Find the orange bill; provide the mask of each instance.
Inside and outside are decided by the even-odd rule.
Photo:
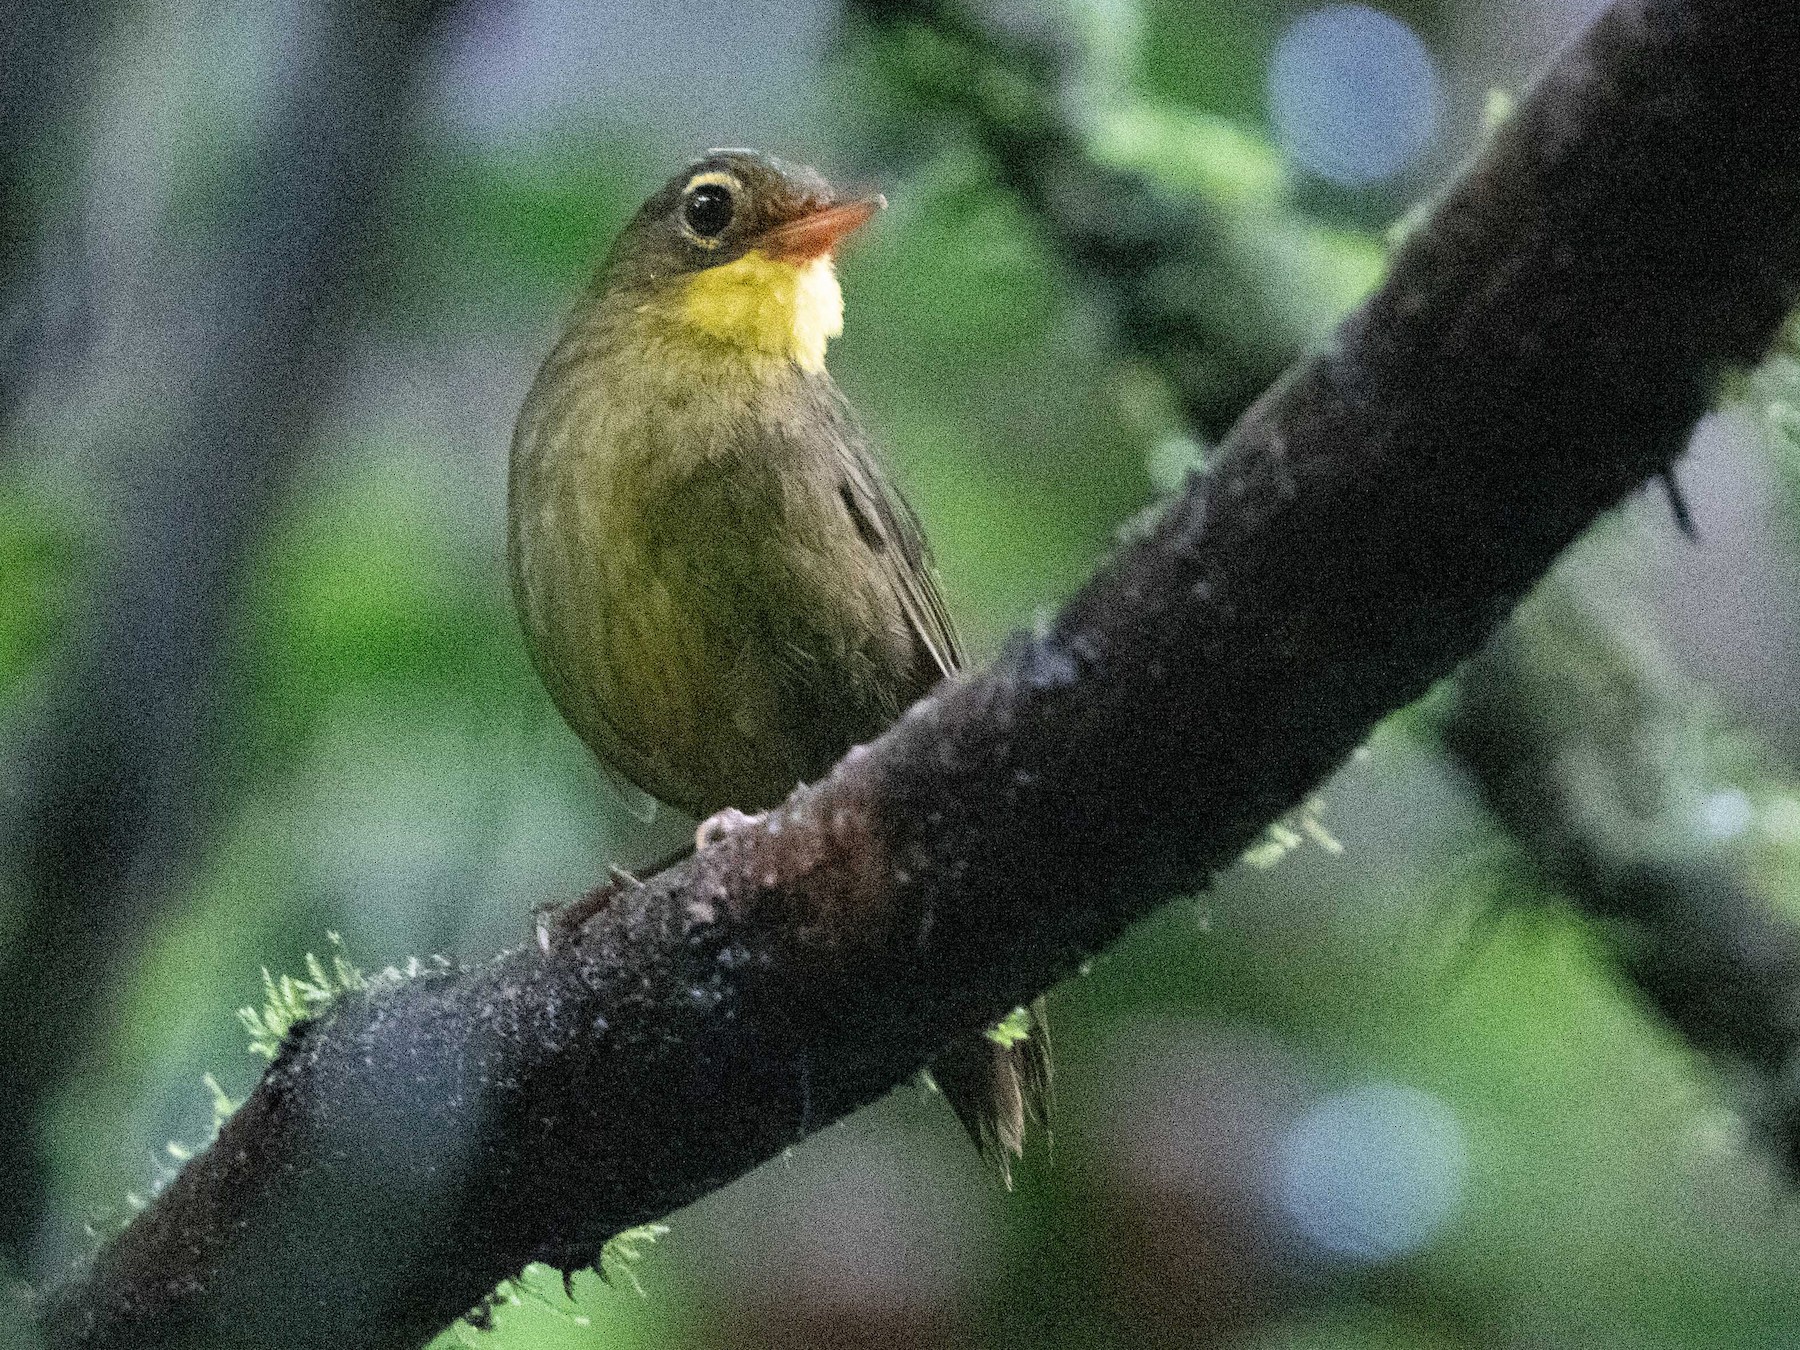
[[[870,197],[838,202],[811,210],[791,221],[767,230],[759,245],[770,257],[792,262],[808,261],[831,252],[844,237],[861,226],[886,205],[884,196],[876,195]]]

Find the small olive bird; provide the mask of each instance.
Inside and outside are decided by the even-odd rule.
[[[916,516],[894,488],[825,363],[827,341],[841,332],[843,308],[832,249],[885,204],[881,198],[840,194],[815,172],[746,150],[712,150],[653,194],[620,234],[533,383],[512,439],[509,485],[509,559],[513,589],[532,659],[559,710],[606,768],[658,799],[705,821],[698,839],[783,801],[797,784],[819,778],[852,746],[873,738],[963,661]],[[956,1042],[933,1061],[932,1076],[973,1138],[1008,1179],[1029,1122],[1045,1123],[1050,1067],[1041,1011]]]

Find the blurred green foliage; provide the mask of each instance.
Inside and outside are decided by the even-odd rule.
[[[10,475],[0,476],[0,576],[6,577],[6,602],[0,606],[0,707],[23,696],[22,685],[34,671],[40,671],[52,653],[57,637],[76,610],[83,529],[70,509],[53,495]]]

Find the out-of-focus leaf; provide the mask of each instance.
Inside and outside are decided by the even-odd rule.
[[[592,269],[615,234],[649,190],[672,169],[649,161],[642,147],[610,140],[564,139],[521,153],[442,147],[413,166],[395,205],[409,241],[398,261],[398,300],[410,322],[429,332],[460,311],[484,316],[484,322],[538,304],[547,289],[572,290]]]
[[[33,669],[55,645],[79,599],[76,593],[85,549],[95,543],[67,504],[47,492],[39,491],[9,477],[0,477],[0,714]]]

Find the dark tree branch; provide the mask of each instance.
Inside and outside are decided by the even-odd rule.
[[[1347,755],[1373,724],[1466,658],[1584,526],[1678,454],[1722,367],[1756,359],[1800,290],[1800,140],[1790,133],[1800,82],[1800,31],[1788,0],[1623,0],[1568,54],[1398,256],[1390,283],[1241,421],[1207,475],[1073,600],[1046,634],[1016,641],[992,670],[949,686],[768,820],[559,930],[547,953],[531,942],[473,970],[425,975],[350,998],[297,1034],[220,1136],[45,1309],[52,1345],[263,1345],[294,1327],[375,1347],[415,1346],[529,1260],[586,1265],[611,1233],[686,1203],[903,1080],[946,1040],[1045,988],[1172,894],[1198,886]]]
[[[1747,880],[1742,859],[1698,839],[1690,823],[1668,819],[1670,765],[1632,757],[1644,744],[1666,745],[1675,726],[1691,730],[1706,716],[1704,701],[1656,676],[1650,659],[1559,585],[1536,598],[1526,632],[1509,630],[1459,678],[1459,695],[1443,728],[1445,747],[1471,775],[1496,819],[1512,833],[1547,891],[1610,923],[1622,971],[1654,1009],[1693,1045],[1748,1071],[1749,1109],[1796,1175],[1800,1175],[1800,930],[1780,917]],[[1180,276],[1193,290],[1230,269],[1230,253],[1204,231],[1180,244],[1131,245],[1144,220],[1172,220],[1189,207],[1169,202],[1141,177],[1093,163],[1058,93],[1068,61],[963,17],[953,0],[855,0],[885,39],[887,69],[920,97],[926,112],[953,120],[984,146],[1073,272],[1104,298],[1121,350],[1148,361],[1168,379],[1190,417],[1208,421],[1242,385],[1193,353],[1230,352],[1229,334],[1207,332],[1207,323],[1243,329],[1228,312],[1256,292],[1251,277],[1230,278],[1223,302],[1170,323],[1170,280]],[[1606,765],[1614,772],[1602,781],[1569,782],[1568,767],[1574,762]],[[995,82],[968,74],[992,69],[1003,72],[1006,98],[992,97]],[[1276,331],[1275,342],[1298,347],[1302,334]],[[964,78],[944,78],[945,63]]]
[[[214,301],[191,319],[212,342],[186,377],[187,393],[163,434],[136,445],[121,472],[128,504],[116,559],[96,561],[90,589],[101,599],[88,630],[76,640],[61,700],[19,755],[8,801],[0,801],[0,849],[16,887],[8,941],[0,953],[0,988],[31,1015],[12,1018],[0,1051],[0,1159],[0,1245],[26,1265],[47,1187],[36,1128],[41,1106],[105,1021],[119,964],[183,877],[206,810],[216,736],[218,658],[240,559],[273,509],[310,426],[310,415],[336,385],[380,227],[380,208],[411,124],[413,77],[426,37],[448,0],[341,1],[312,7],[290,42],[294,59],[246,171],[226,239],[209,261]]]

